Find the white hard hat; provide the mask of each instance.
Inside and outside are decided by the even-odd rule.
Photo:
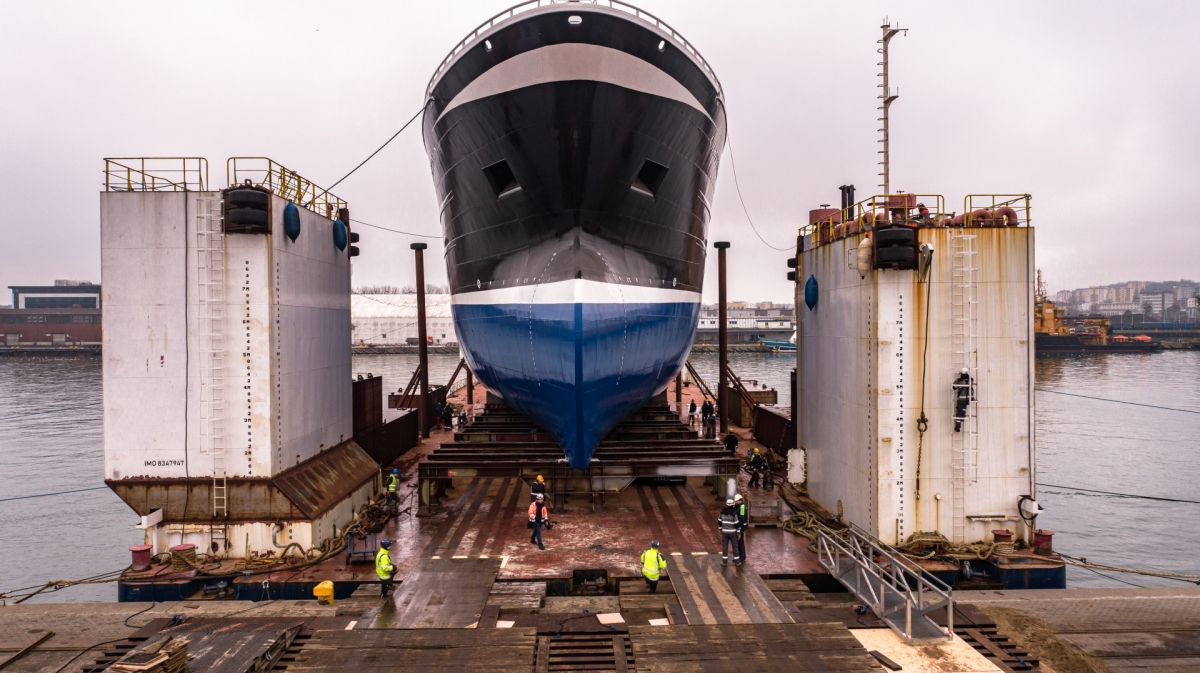
[[[969,369],[964,367],[961,371],[962,374],[967,374],[969,373]]]
[[[536,497],[537,497],[537,500],[543,500],[544,498],[544,494],[540,493],[538,493]]]
[[[736,494],[734,500],[737,501],[743,500],[743,496],[739,493],[740,494]]]
[[[728,506],[732,506],[734,504],[734,500],[732,499],[727,499],[726,501],[726,505]]]

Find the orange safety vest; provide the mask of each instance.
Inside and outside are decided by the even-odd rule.
[[[538,502],[531,503],[528,510],[529,521],[534,522],[537,515],[537,508]],[[542,508],[542,520],[544,521],[548,519],[549,510],[548,506],[543,501]]]

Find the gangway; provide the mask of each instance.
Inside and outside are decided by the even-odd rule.
[[[902,556],[870,534],[851,524],[846,539],[824,526],[819,526],[817,543],[819,562],[852,593],[875,613],[877,617],[910,643],[953,638],[953,601],[951,588]],[[929,616],[933,611],[946,608],[946,628],[937,625]]]

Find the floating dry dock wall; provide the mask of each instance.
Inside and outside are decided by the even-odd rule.
[[[1007,528],[1023,537],[1028,530],[1019,510],[1022,496],[1034,496],[1033,349],[1034,228],[1028,226],[1028,200],[1017,200],[1019,216],[995,218],[972,202],[964,211],[977,216],[955,221],[939,212],[918,214],[914,197],[877,197],[853,208],[842,225],[839,211],[817,213],[824,223],[803,232],[797,275],[798,445],[807,450],[809,494],[815,501],[889,543],[900,543],[919,531],[938,531],[956,543],[991,540],[991,530]],[[918,268],[879,268],[872,242],[864,247],[866,266],[860,270],[859,250],[865,240],[879,234],[881,220],[912,227]],[[965,411],[961,431],[955,432],[955,381],[964,367],[970,371],[972,400]],[[928,429],[918,421],[924,411]]]
[[[299,207],[266,188],[256,192],[263,211],[258,225],[235,227],[227,216],[230,203],[221,191],[152,191],[146,173],[131,172],[143,182],[120,184],[101,194],[102,269],[104,280],[104,431],[106,483],[145,519],[147,542],[161,551],[182,541],[219,556],[273,548],[272,523],[286,523],[274,540],[310,547],[349,523],[354,509],[376,492],[377,463],[353,440],[350,337],[350,234],[336,218],[337,209]],[[265,178],[281,177],[276,164]],[[179,184],[157,181],[158,190]],[[292,225],[285,234],[285,215]]]

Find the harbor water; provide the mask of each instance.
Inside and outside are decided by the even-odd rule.
[[[1088,493],[1079,489],[1200,501],[1200,352],[1166,352],[1146,355],[1106,354],[1039,358],[1036,365],[1039,500],[1045,508],[1038,525],[1055,532],[1055,549],[1099,563],[1184,573],[1200,572],[1194,551],[1200,547],[1200,505]],[[0,358],[0,525],[0,590],[89,577],[120,569],[129,563],[128,546],[142,542],[136,515],[103,485],[101,359]],[[795,362],[792,354],[733,353],[730,367],[740,375],[779,390],[779,404],[789,404],[789,373]],[[383,376],[385,390],[403,389],[416,365],[416,355],[355,356],[354,374]],[[1070,567],[1067,582],[1073,587],[1160,586],[1173,584],[1169,580],[1131,575],[1105,575]],[[115,584],[79,585],[32,599],[51,601],[115,601]],[[457,355],[431,355],[431,382],[445,382],[456,366]],[[700,375],[715,386],[717,354],[695,354],[692,359]],[[1195,413],[1109,402],[1094,397],[1186,410]]]

